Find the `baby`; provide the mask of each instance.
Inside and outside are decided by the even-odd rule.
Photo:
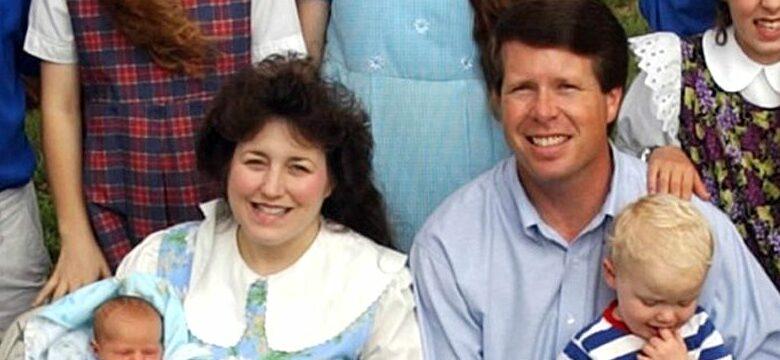
[[[127,296],[121,296],[111,299],[102,304],[95,312],[93,325],[94,336],[91,345],[98,360],[124,360],[131,359],[155,360],[162,359],[163,350],[162,341],[162,321],[160,313],[147,301],[137,297]]]
[[[697,301],[711,261],[713,252],[713,240],[706,222],[698,211],[688,202],[669,195],[654,195],[645,197],[629,205],[617,216],[608,244],[609,253],[603,262],[604,277],[607,284],[616,291],[617,299],[604,312],[602,317],[579,332],[564,350],[558,359],[614,359],[635,356],[639,359],[732,359],[721,337],[710,321],[706,312],[697,306]]]

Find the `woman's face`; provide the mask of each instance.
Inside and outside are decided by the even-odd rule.
[[[780,0],[728,0],[730,12],[735,28],[737,40],[744,52],[753,60],[765,64],[772,64],[780,61]]]
[[[249,246],[266,250],[295,247],[310,241],[316,234],[319,223],[320,210],[325,199],[331,191],[325,154],[319,148],[298,142],[292,135],[290,127],[282,120],[272,120],[250,139],[238,144],[232,158],[227,179],[227,198],[233,214],[239,225],[239,240],[248,242]]]

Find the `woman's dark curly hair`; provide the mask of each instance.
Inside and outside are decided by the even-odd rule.
[[[372,157],[373,141],[370,133],[368,115],[362,110],[353,94],[340,84],[323,80],[318,74],[317,68],[310,60],[291,55],[285,56],[275,55],[250,68],[241,71],[225,84],[217,95],[198,136],[196,152],[199,169],[220,183],[224,192],[230,163],[237,144],[252,138],[270,121],[284,121],[302,140],[319,148],[325,153],[330,182],[333,186],[332,192],[322,205],[321,214],[327,218],[346,226],[381,245],[392,247],[392,238],[382,195],[372,182]]]
[[[727,35],[726,28],[733,23],[727,1],[720,1],[717,3],[716,16],[716,20],[715,24],[716,28],[716,43],[719,45],[724,45],[727,41]]]

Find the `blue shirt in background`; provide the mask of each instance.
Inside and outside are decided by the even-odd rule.
[[[640,11],[642,15],[648,23],[651,31],[668,31],[673,32],[683,37],[695,34],[701,33],[715,25],[717,0],[639,0]]]
[[[600,211],[570,245],[543,221],[529,200],[519,181],[514,157],[505,160],[450,196],[431,216],[416,237],[411,254],[411,262],[426,359],[553,359],[576,333],[598,316],[614,297],[614,293],[602,279],[601,263],[605,249],[604,240],[613,218],[624,206],[646,194],[646,165],[639,160],[613,149],[613,171],[610,190]],[[696,199],[694,203],[710,223],[716,242],[713,261],[700,298],[700,305],[709,313],[735,358],[780,359],[780,296],[746,246],[727,217],[713,206]]]
[[[36,75],[38,63],[34,59],[23,52],[22,47],[27,27],[27,18],[29,6],[29,0],[5,0],[0,2],[0,158],[0,190],[24,185],[30,180],[35,166],[35,157],[24,132],[25,108],[25,93],[20,74]]]

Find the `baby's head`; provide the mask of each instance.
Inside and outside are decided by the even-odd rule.
[[[698,297],[709,267],[713,252],[713,241],[707,222],[691,203],[669,195],[653,195],[642,198],[628,206],[617,215],[609,242],[609,252],[604,262],[604,274],[606,282],[617,292],[618,306],[614,315],[625,323],[631,332],[645,339],[657,336],[661,328],[676,330],[694,315]]]
[[[92,346],[97,358],[101,360],[138,359],[149,360],[162,358],[162,321],[160,313],[147,301],[137,297],[121,296],[107,301],[100,306],[95,312],[93,325],[94,335]]]

